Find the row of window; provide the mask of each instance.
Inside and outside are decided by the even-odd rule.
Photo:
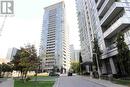
[[[48,39],[47,42],[55,41],[55,39],[50,39],[52,40]]]
[[[54,32],[56,29],[56,27],[51,27],[53,28],[48,28],[48,32]]]
[[[54,15],[49,15],[49,19],[54,18],[56,17],[55,13]]]
[[[45,54],[54,54],[56,52],[48,52]]]
[[[54,51],[56,49],[48,49],[45,51],[49,52],[50,51]]]
[[[49,39],[55,39],[55,36],[48,36],[50,37],[46,37]]]
[[[55,38],[51,39],[53,38],[49,39],[51,38],[48,38],[48,42],[49,41],[53,40],[51,41],[55,40]]]
[[[55,48],[55,46],[51,46],[53,47],[47,47],[47,49]]]
[[[54,36],[56,34],[54,33],[48,33],[48,36]]]
[[[50,61],[46,60],[46,63],[55,63],[55,61],[53,60],[48,60]]]
[[[56,29],[56,25],[50,25],[49,27],[48,25],[48,30],[52,30]]]
[[[51,64],[47,65],[46,63],[45,67],[50,67],[55,66],[53,64],[49,65]]]
[[[48,38],[53,37],[55,37],[55,34],[53,32],[52,34],[48,34],[47,36]]]
[[[48,39],[47,44],[55,44],[55,40],[49,40]]]
[[[56,60],[53,58],[48,58],[45,60]]]
[[[56,55],[46,55],[46,57],[54,57]]]

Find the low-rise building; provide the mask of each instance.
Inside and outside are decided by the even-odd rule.
[[[80,50],[75,50],[73,45],[70,45],[70,61],[73,62],[79,62],[80,54]]]

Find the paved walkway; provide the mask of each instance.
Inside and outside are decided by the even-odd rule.
[[[78,76],[81,78],[95,83],[103,85],[106,87],[128,87],[126,86],[115,84],[111,82],[106,80],[96,79],[91,78],[86,76]]]
[[[58,78],[58,79],[53,87],[126,87],[124,86],[123,86],[111,83],[111,82],[103,80],[91,79],[89,77],[77,76],[68,76],[70,77],[66,76],[60,76],[60,78]]]
[[[8,78],[10,79],[5,80],[0,83],[0,87],[14,87],[14,80],[12,78]]]

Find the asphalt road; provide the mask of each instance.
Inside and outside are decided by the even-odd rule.
[[[95,83],[85,79],[75,76],[61,76],[57,82],[57,85],[54,87],[105,87],[105,86]]]

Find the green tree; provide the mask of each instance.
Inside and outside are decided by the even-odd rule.
[[[78,62],[72,62],[71,65],[71,69],[72,69],[74,73],[80,73],[80,63]]]
[[[93,50],[93,54],[94,52],[93,57],[93,65],[95,68],[97,72],[97,67],[98,69],[97,64],[97,60],[99,62],[99,68],[101,68],[102,64],[101,66],[101,61],[100,57],[101,59],[101,54],[102,54],[100,50],[100,48],[98,44],[98,40],[95,38],[94,37]],[[96,58],[97,56],[97,59]]]
[[[4,63],[2,63],[2,77],[6,76],[5,75],[5,71],[6,73],[8,69],[8,65]]]
[[[6,75],[7,78],[9,74],[12,73],[13,69],[13,67],[11,63],[7,63],[6,65],[6,63],[2,63],[0,66],[1,70],[0,72],[0,76],[3,77]],[[6,73],[6,74],[5,75],[5,73]]]
[[[20,71],[21,73],[22,80],[23,79],[27,77],[28,70],[29,71],[36,71],[39,66],[39,62],[40,62],[38,57],[37,56],[36,50],[34,45],[26,45],[26,46],[21,48],[16,54],[14,57],[14,60],[13,58],[12,62],[14,66],[14,68],[16,71]]]
[[[121,73],[122,75],[126,75],[130,73],[130,68],[129,70],[130,62],[130,56],[129,49],[127,45],[124,40],[126,40],[124,38],[124,34],[122,33],[118,33],[116,42],[117,42],[118,55],[118,59],[120,67]]]
[[[82,65],[83,59],[82,61],[81,51],[79,54],[79,58],[80,70],[80,74],[82,74],[84,69],[84,66]]]
[[[20,65],[20,64],[22,57],[22,47],[20,50],[19,49],[11,62],[13,65],[13,69],[20,72],[21,74],[22,79],[23,77],[23,69],[24,67]]]

